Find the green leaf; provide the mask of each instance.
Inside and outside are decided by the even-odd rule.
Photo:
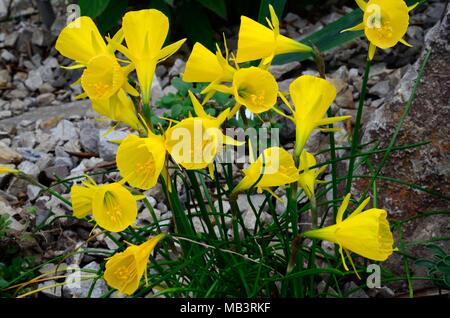
[[[177,77],[172,79],[171,83],[177,90],[178,88],[179,93],[183,95],[186,95],[188,92],[192,87],[193,86],[189,83],[184,82],[181,78]]]
[[[429,243],[428,245],[427,243],[427,248],[433,251],[435,255],[441,257],[439,258],[443,258],[447,256],[447,254],[442,248],[435,244],[431,243]]]
[[[196,0],[200,3],[205,7],[212,11],[224,19],[227,19],[227,10],[225,0]]]
[[[176,104],[172,106],[171,110],[171,114],[173,118],[180,118],[183,112],[183,105],[180,104]]]
[[[111,1],[109,0],[79,0],[79,3],[78,3],[80,7],[81,15],[90,17],[93,19],[97,17],[104,12],[107,7]],[[122,2],[123,1],[114,1],[114,5],[115,4]]]
[[[414,262],[416,266],[423,267],[430,269],[434,267],[435,265],[435,263],[429,260],[425,259],[418,259]]]
[[[213,29],[210,22],[208,14],[204,11],[202,6],[196,2],[183,2],[179,8],[176,9],[179,15],[179,21],[178,19],[180,29],[183,30],[191,45],[192,45],[196,42],[200,42],[206,47],[211,50],[214,50],[215,43],[214,38],[214,34]]]
[[[286,0],[262,0],[260,5],[258,17],[258,21],[263,24],[266,25],[266,17],[270,16],[269,9],[269,5],[270,3],[273,7],[279,19],[281,22],[284,9],[286,2]]]
[[[122,18],[128,7],[128,0],[123,0],[119,1],[111,1],[103,12],[97,19],[97,25],[101,33],[105,34],[113,28],[117,26]]]
[[[363,35],[363,31],[341,33],[342,30],[354,26],[362,21],[362,10],[357,9],[333,22],[316,32],[299,41],[307,45],[315,45],[322,53],[336,47],[343,45],[360,37]],[[288,54],[276,57],[274,60],[274,64],[283,64],[295,61],[302,61],[311,58],[311,54],[302,53],[297,54]]]

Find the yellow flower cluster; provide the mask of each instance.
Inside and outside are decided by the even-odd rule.
[[[209,83],[203,91],[204,98],[201,103],[191,91],[189,95],[196,115],[177,122],[173,120],[168,130],[155,132],[147,119],[142,116],[142,110],[149,107],[151,86],[157,64],[170,56],[180,48],[185,39],[163,47],[169,30],[169,23],[165,14],[153,9],[127,12],[123,18],[122,27],[112,38],[103,39],[93,21],[88,17],[80,17],[63,29],[56,43],[56,49],[63,55],[75,61],[68,69],[84,68],[79,82],[84,91],[79,98],[89,97],[96,112],[123,123],[138,131],[139,135],[131,134],[120,142],[116,159],[117,167],[123,179],[115,183],[98,185],[91,179],[72,187],[71,194],[74,216],[82,219],[91,215],[98,225],[108,231],[117,232],[123,231],[134,223],[137,215],[137,201],[141,196],[132,194],[128,186],[145,191],[155,186],[160,176],[170,185],[167,163],[170,158],[181,168],[192,170],[208,168],[212,175],[214,160],[224,144],[238,146],[243,144],[223,134],[221,126],[243,106],[255,115],[273,110],[291,120],[296,126],[296,142],[293,154],[280,147],[266,148],[255,161],[250,149],[250,166],[243,170],[244,177],[231,192],[231,196],[253,188],[266,190],[275,195],[271,188],[298,183],[311,202],[315,200],[314,188],[326,166],[319,168],[313,155],[303,149],[315,128],[330,133],[335,132],[323,126],[347,119],[351,116],[327,117],[326,113],[336,97],[336,88],[326,79],[308,75],[300,76],[291,83],[288,92],[279,92],[278,84],[269,70],[275,55],[298,52],[313,53],[312,48],[280,34],[279,22],[273,7],[269,6],[270,16],[267,27],[245,16],[241,20],[236,56],[229,53],[225,42],[225,56],[218,46],[215,54],[199,43],[195,43],[183,74],[183,81]],[[392,253],[393,240],[384,210],[372,209],[362,212],[367,200],[344,221],[343,215],[351,198],[348,194],[340,208],[335,225],[306,232],[303,236],[336,242],[345,252],[351,251],[370,259],[383,261]],[[375,47],[388,48],[402,40],[408,24],[408,9],[402,0],[372,0],[367,3],[357,0],[358,5],[364,12],[364,22],[350,30],[364,30],[370,42],[369,58],[373,58]],[[126,294],[133,294],[138,288],[142,276],[147,273],[148,257],[164,235],[156,235],[140,246],[130,245],[126,250],[111,257],[106,264],[105,278],[109,285]],[[234,97],[235,106],[225,110],[216,117],[207,114],[203,105],[218,92],[229,94]],[[287,115],[276,107],[278,96],[290,111]],[[128,76],[135,71],[139,82],[136,87],[129,83]],[[0,173],[16,173],[15,169],[0,168]],[[260,60],[258,66],[248,66],[245,62]],[[136,106],[130,96],[140,97],[140,103]],[[126,59],[118,59],[116,52],[123,54]]]

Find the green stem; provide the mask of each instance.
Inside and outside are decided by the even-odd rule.
[[[361,91],[357,113],[353,132],[352,141],[351,154],[349,163],[349,167],[347,179],[346,189],[346,193],[349,193],[351,190],[353,174],[354,167],[359,144],[360,132],[361,121],[365,99],[369,74],[370,73],[371,61],[367,60],[363,79]]]
[[[293,239],[292,243],[290,260],[287,267],[287,274],[291,273],[294,268],[295,267],[298,253],[301,246],[302,244],[303,238],[304,237],[300,234]]]
[[[239,113],[242,119],[244,125],[244,129],[247,129],[249,126],[248,120],[245,112],[245,108],[241,106],[239,109]]]

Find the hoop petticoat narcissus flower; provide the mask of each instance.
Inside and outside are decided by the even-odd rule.
[[[279,21],[277,16],[272,6],[269,5],[270,16],[271,20],[266,19],[270,27],[269,28],[245,16],[241,16],[241,21],[238,39],[238,46],[236,58],[236,63],[241,63],[261,59],[263,65],[269,65],[274,57],[275,56],[281,54],[301,52],[312,52],[312,48],[308,46],[280,34]]]
[[[233,95],[236,101],[236,105],[232,109],[228,115],[228,118],[232,118],[243,104],[250,112],[257,114],[265,112],[273,108],[276,103],[278,94],[278,84],[272,74],[268,71],[264,69],[252,66],[248,68],[241,68],[234,73],[233,81],[231,86],[219,85],[210,85],[211,88],[220,92]]]
[[[249,68],[241,69],[235,73],[232,86],[234,95],[237,103],[243,105],[253,113],[258,114],[270,110],[275,104],[277,100],[278,90],[278,85],[275,79],[271,73],[265,70],[255,67],[251,67]],[[233,109],[231,113],[235,113],[237,111]]]
[[[142,103],[148,106],[150,99],[151,87],[157,63],[166,59],[177,51],[185,41],[185,39],[178,41],[163,48],[169,29],[169,19],[161,12],[154,9],[146,9],[144,10],[127,12],[124,16],[122,22],[122,27],[127,47],[119,45],[116,49],[124,54],[133,63],[136,70],[142,98]]]
[[[225,58],[218,47],[217,48],[216,54],[213,53],[200,43],[196,42],[186,64],[182,79],[186,82],[201,82],[218,84],[222,82],[231,82],[233,79],[233,75],[236,70],[228,63],[228,51]]]
[[[399,42],[411,47],[403,38],[407,31],[409,23],[409,11],[415,8],[418,4],[408,7],[404,0],[371,0],[367,2],[363,0],[355,0],[359,7],[364,13],[363,22],[351,28],[341,31],[353,31],[364,30],[365,35],[370,42],[368,58],[372,61],[377,47],[384,49],[390,48],[394,46]]]
[[[319,168],[321,169],[313,168],[312,167],[316,166],[316,161],[315,156],[305,150],[303,150],[300,157],[299,168],[300,173],[299,177],[298,182],[300,186],[304,191],[310,201],[314,201],[313,200],[315,189],[315,184],[318,183],[317,177],[328,167],[326,165]]]
[[[127,76],[133,69],[132,65],[121,67],[116,59],[113,55],[101,54],[92,58],[89,62],[81,77],[81,85],[85,93],[77,98],[88,96],[91,101],[94,110],[103,115],[108,117],[113,120],[117,120],[123,122],[136,130],[143,130],[144,128],[137,117],[135,108],[133,102],[127,95],[127,93],[133,96],[137,96],[140,94],[127,82]]]
[[[117,120],[125,123],[134,129],[138,130],[142,129],[131,100],[126,94],[137,96],[138,92],[127,82],[127,76],[134,68],[133,64],[125,67],[120,66],[114,54],[116,45],[123,41],[123,32],[120,31],[106,44],[92,19],[86,16],[82,16],[71,23],[63,29],[58,37],[55,47],[62,55],[74,60],[79,64],[67,67],[69,69],[85,67],[80,80],[74,83],[80,83],[84,92],[76,98],[88,97],[91,101],[94,110],[103,115],[108,117],[113,120]]]
[[[113,232],[120,232],[124,230],[129,226],[133,224],[137,216],[137,206],[136,199],[121,183],[114,183],[101,185],[97,185],[92,180],[83,182],[84,186],[76,185],[72,186],[71,191],[71,197],[74,217],[83,218],[91,214],[98,225],[107,230]]]
[[[139,287],[140,281],[145,274],[146,283],[148,286],[147,273],[148,259],[159,241],[164,238],[165,234],[160,234],[153,237],[141,245],[135,245],[131,244],[125,251],[117,253],[108,259],[105,266],[104,278],[108,285],[127,295],[132,295]]]
[[[163,170],[166,156],[166,150],[164,144],[164,140],[163,136],[153,134],[151,131],[148,131],[148,137],[141,137],[131,134],[126,137],[119,145],[116,157],[117,166],[123,178],[132,186],[139,189],[146,190],[151,188],[156,185],[159,176]]]
[[[333,84],[326,80],[318,77],[307,75],[302,75],[291,83],[289,89],[290,95],[294,105],[294,118],[296,126],[296,143],[294,155],[299,157],[303,149],[312,132],[316,127],[351,118],[351,116],[342,116],[325,118],[326,113],[336,96],[336,89]],[[284,100],[287,105],[291,108],[288,102],[280,95]]]
[[[211,174],[213,170],[213,162],[222,145],[227,144],[239,146],[241,143],[223,134],[220,127],[227,118],[230,109],[225,110],[216,118],[209,115],[204,111],[203,107],[191,91],[189,94],[196,113],[198,117],[190,117],[181,121],[167,130],[165,134],[165,144],[166,148],[176,163],[189,170],[203,169],[209,166]]]
[[[318,229],[316,229],[302,233],[306,237],[329,241],[338,244],[343,263],[345,269],[348,270],[343,252],[345,251],[353,267],[353,262],[351,259],[349,251],[353,252],[366,258],[377,261],[385,261],[393,252],[393,236],[387,218],[387,211],[375,208],[364,211],[363,210],[369,202],[369,198],[364,201],[359,207],[343,221],[343,215],[348,206],[351,194],[348,194],[344,199],[342,204],[339,209],[336,218],[336,224]]]
[[[243,169],[245,176],[232,191],[232,195],[248,190],[252,187],[256,187],[259,191],[266,190],[274,194],[269,188],[287,185],[296,182],[298,179],[298,172],[292,155],[284,149],[279,147],[271,147],[264,150],[255,162],[253,158],[251,147],[249,147],[250,151],[250,158],[251,164],[247,169]]]

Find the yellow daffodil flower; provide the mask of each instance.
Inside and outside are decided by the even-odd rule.
[[[11,168],[3,166],[0,166],[0,174],[14,174],[19,173],[19,170],[18,170]]]
[[[300,173],[298,181],[299,184],[306,194],[311,202],[314,200],[315,184],[318,183],[317,177],[328,167],[323,165],[320,169],[315,168],[311,169],[313,167],[317,165],[316,160],[312,154],[304,150],[301,152],[299,167]]]
[[[164,167],[166,153],[163,136],[153,134],[149,131],[147,137],[142,138],[132,134],[128,135],[120,144],[117,152],[116,159],[117,166],[125,181],[129,183],[133,187],[145,190],[149,189],[156,185],[159,176]]]
[[[272,6],[270,4],[269,6],[271,21],[267,20],[270,28],[266,27],[259,23],[245,16],[241,16],[241,22],[238,39],[238,48],[236,58],[236,62],[239,63],[261,59],[263,65],[269,65],[274,57],[275,56],[281,54],[301,52],[312,52],[312,48],[280,34],[279,21],[277,16]]]
[[[121,121],[128,125],[135,130],[143,130],[143,127],[138,118],[136,112],[133,102],[127,95],[127,93],[134,96],[139,96],[138,92],[128,83],[127,76],[133,67],[121,67],[114,56],[105,54],[101,54],[92,58],[89,62],[81,77],[81,84],[86,96],[90,98],[94,110],[103,115],[108,117],[113,120]]]
[[[139,121],[133,104],[127,93],[134,96],[139,96],[138,92],[128,83],[127,76],[135,67],[131,64],[125,67],[120,66],[114,54],[116,46],[123,41],[123,32],[119,30],[107,46],[92,19],[85,16],[83,16],[72,22],[62,30],[57,40],[55,47],[61,54],[76,61],[78,65],[68,67],[69,69],[85,67],[80,80],[75,83],[81,83],[84,93],[76,97],[78,98],[88,97],[92,103],[93,109],[99,113],[112,119],[123,122],[136,130],[142,130],[143,128]]]
[[[118,183],[114,183],[102,185],[96,185],[94,180],[82,182],[84,186],[76,185],[72,186],[71,191],[71,197],[74,217],[83,218],[92,213],[94,219],[100,227],[112,232],[119,232],[124,230],[134,222],[137,216],[137,209],[136,198],[122,185]]]
[[[272,193],[269,187],[275,187],[287,185],[297,181],[298,179],[298,172],[293,158],[291,154],[282,148],[278,147],[270,147],[263,151],[256,161],[253,160],[252,151],[250,148],[250,161],[252,162],[248,168],[243,170],[245,176],[233,190],[232,195],[242,192],[251,188],[252,187],[256,187],[259,191],[266,190]]]
[[[224,57],[217,46],[216,54],[213,53],[201,44],[201,43],[196,42],[186,64],[185,70],[182,78],[184,82],[201,82],[218,84],[222,82],[232,82],[235,70],[228,62],[228,56]]]
[[[149,105],[151,88],[155,70],[157,63],[166,59],[177,51],[185,41],[185,39],[176,42],[163,48],[169,29],[169,19],[161,12],[154,9],[146,9],[144,10],[128,12],[123,16],[122,27],[127,47],[117,46],[117,49],[127,56],[134,65],[136,69],[138,79],[141,91],[143,105]]]
[[[209,115],[204,111],[203,107],[194,95],[189,91],[190,97],[196,113],[198,117],[194,117],[186,118],[167,130],[165,134],[165,142],[166,148],[176,162],[180,165],[189,170],[202,169],[209,166],[211,172],[213,162],[218,152],[221,148],[223,144],[239,145],[243,144],[223,134],[220,127],[227,118],[230,109],[225,110],[216,118]]]
[[[393,253],[393,238],[387,218],[387,211],[375,208],[364,211],[363,210],[369,202],[369,198],[364,201],[359,207],[343,221],[343,215],[348,206],[351,194],[348,194],[344,199],[342,204],[339,209],[336,218],[336,224],[318,229],[316,229],[303,233],[303,236],[322,240],[326,240],[338,244],[343,263],[345,269],[348,270],[344,257],[343,250],[345,251],[353,267],[354,267],[349,251],[353,252],[366,258],[377,261],[384,261]]]
[[[258,114],[270,110],[276,103],[278,91],[278,85],[275,79],[271,73],[265,70],[255,67],[251,67],[249,68],[241,69],[235,73],[233,80],[233,92],[237,103],[243,105],[253,113]],[[238,111],[233,109],[232,113]]]
[[[232,109],[228,115],[228,118],[232,118],[243,104],[250,112],[257,114],[265,112],[273,108],[277,100],[278,92],[278,85],[272,74],[266,70],[256,67],[238,69],[234,74],[232,85],[231,87],[223,85],[210,85],[210,88],[220,92],[233,95],[236,101],[236,105]]]
[[[318,77],[307,75],[303,75],[292,82],[289,87],[290,95],[294,105],[294,118],[296,126],[296,141],[295,156],[300,156],[303,149],[312,132],[316,127],[344,120],[352,116],[341,116],[328,118],[324,117],[328,109],[336,97],[336,89],[333,84],[326,80]],[[285,99],[285,103],[291,108],[288,102]]]
[[[148,285],[147,274],[148,259],[159,241],[164,238],[164,234],[160,234],[153,237],[141,245],[135,245],[131,244],[124,252],[117,253],[108,259],[105,266],[104,278],[108,285],[127,295],[132,295],[138,288],[143,275],[145,275],[146,284]]]
[[[371,0],[367,2],[363,0],[355,0],[359,7],[364,13],[363,22],[353,27],[342,31],[353,31],[364,30],[366,38],[370,41],[368,58],[372,61],[377,47],[383,49],[391,48],[399,42],[411,47],[403,38],[407,31],[409,23],[409,12],[416,7],[418,3],[410,7],[407,6],[404,0]]]

